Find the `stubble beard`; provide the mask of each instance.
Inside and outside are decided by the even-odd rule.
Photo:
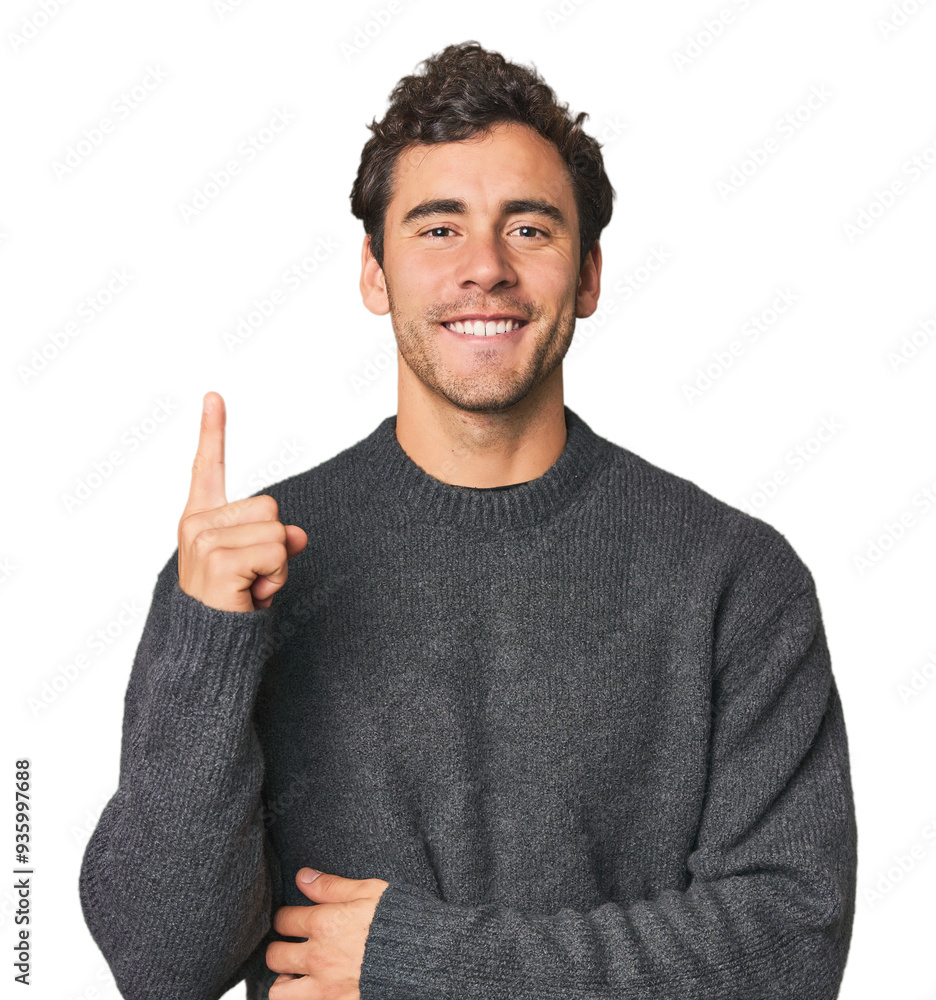
[[[561,363],[571,344],[575,325],[574,310],[570,307],[563,311],[545,333],[541,332],[533,350],[521,368],[517,370],[501,365],[501,349],[494,346],[487,350],[482,346],[471,346],[472,354],[478,356],[477,374],[457,377],[448,372],[438,345],[438,321],[431,319],[402,318],[394,304],[388,282],[386,286],[392,323],[400,353],[411,370],[428,388],[439,393],[458,408],[470,412],[495,412],[505,410],[517,404],[550,376]],[[471,305],[446,312],[437,312],[440,318],[458,311],[473,312]],[[538,320],[536,315],[529,317],[528,327]],[[519,312],[515,307],[505,307],[504,312]]]

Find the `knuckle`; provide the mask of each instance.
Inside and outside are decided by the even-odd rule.
[[[214,575],[223,573],[226,569],[228,565],[229,557],[226,549],[216,548],[209,548],[204,554],[204,559],[209,571]]]
[[[200,554],[205,554],[214,549],[218,534],[218,529],[214,527],[208,527],[201,530],[195,535],[191,542],[193,549]]]
[[[212,511],[212,519],[210,523],[214,526],[226,527],[234,525],[238,523],[237,510],[232,504],[227,504],[217,508]]]
[[[325,933],[327,926],[326,919],[322,914],[321,908],[317,906],[310,906],[307,913],[303,915],[302,930],[308,940],[313,940],[320,937]]]
[[[194,512],[185,511],[180,519],[178,528],[180,537],[189,537],[193,534],[196,525],[195,514]]]
[[[192,475],[198,478],[208,471],[210,464],[206,458],[201,452],[197,452],[192,464]]]
[[[353,921],[352,914],[352,909],[347,903],[333,908],[332,912],[328,913],[322,922],[322,935],[332,939],[342,936]]]
[[[255,498],[255,502],[261,513],[272,519],[277,518],[279,509],[277,501],[271,495],[263,494]]]
[[[309,938],[315,935],[317,926],[316,919],[319,915],[315,912],[319,907],[305,905],[296,911],[298,928],[300,935]]]
[[[287,557],[285,545],[280,542],[274,541],[266,544],[263,551],[264,557],[272,564],[277,565],[277,572],[284,572],[286,567]]]

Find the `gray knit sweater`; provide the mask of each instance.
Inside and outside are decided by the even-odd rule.
[[[209,608],[179,589],[174,552],[159,575],[126,694],[119,783],[85,851],[79,887],[85,918],[125,997],[135,1000],[213,1000],[244,979],[248,998],[264,998],[274,977],[263,960],[277,906],[310,904],[293,883],[299,867],[387,882],[366,941],[360,984],[361,1000],[824,1000],[838,996],[854,915],[857,839],[846,733],[811,575],[780,533],[603,438],[566,406],[567,443],[558,461],[539,478],[501,491],[447,485],[426,474],[400,447],[391,415],[369,436],[326,462],[263,490],[278,500],[281,521],[303,526],[310,539],[269,608],[241,614]]]

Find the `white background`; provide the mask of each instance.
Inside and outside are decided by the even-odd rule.
[[[537,69],[601,141],[617,200],[603,239],[604,293],[595,322],[581,324],[565,366],[566,402],[599,433],[737,506],[747,504],[784,533],[815,574],[848,729],[859,830],[858,903],[842,998],[936,997],[932,955],[932,902],[936,889],[934,540],[936,529],[933,391],[936,368],[936,107],[936,4],[924,5],[888,30],[895,3],[798,0],[536,3],[479,0],[459,6],[400,0],[382,27],[370,19],[387,1],[319,6],[292,0],[73,1],[58,7],[7,0],[0,15],[2,368],[5,527],[0,540],[0,597],[6,638],[4,764],[12,790],[14,759],[28,755],[34,772],[34,998],[115,998],[118,993],[82,919],[76,887],[82,852],[102,807],[116,788],[123,696],[156,575],[171,553],[187,492],[204,391],[219,390],[228,402],[228,500],[316,464],[362,438],[397,407],[390,318],[368,314],[357,291],[363,228],[350,214],[348,196],[368,130],[398,78],[445,44],[473,39]],[[244,342],[229,350],[223,339],[321,240],[336,247]],[[219,192],[208,182],[280,109],[293,120]],[[13,894],[0,888],[3,954],[11,958]],[[797,301],[771,325],[768,307],[781,290]],[[181,208],[206,188],[217,195],[186,221]],[[715,38],[705,26],[725,8],[734,14]],[[7,809],[4,864],[12,868],[12,809]],[[653,250],[668,258],[655,272],[639,270]],[[756,340],[743,330],[759,314],[766,329]],[[103,649],[88,642],[98,628],[110,633]],[[103,117],[115,127],[90,142]]]

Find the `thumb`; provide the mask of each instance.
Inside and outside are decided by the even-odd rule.
[[[363,895],[361,888],[361,880],[351,879],[331,874],[322,873],[305,866],[296,873],[296,884],[306,897],[316,902],[344,902],[359,898]]]
[[[287,556],[290,559],[304,550],[308,543],[308,534],[301,528],[294,525],[285,525]]]
[[[324,883],[331,879],[338,879],[341,877],[335,876],[323,876],[323,873],[308,867],[303,867],[296,873],[296,883],[300,890],[309,898],[318,901],[318,896],[320,892],[324,895]]]

